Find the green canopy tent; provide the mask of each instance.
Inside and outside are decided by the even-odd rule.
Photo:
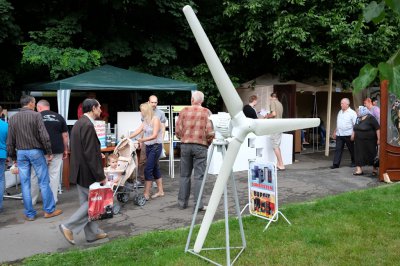
[[[62,80],[36,85],[27,86],[27,89],[31,91],[44,91],[57,90],[58,111],[67,121],[68,117],[69,105],[71,90],[82,90],[86,91],[91,90],[124,90],[128,91],[137,90],[156,90],[179,91],[192,91],[197,89],[197,85],[193,83],[189,83],[155,76],[119,68],[108,65],[105,65],[90,71],[71,77]]]

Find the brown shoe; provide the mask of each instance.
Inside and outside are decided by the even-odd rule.
[[[97,234],[95,239],[91,240],[87,240],[87,242],[91,243],[96,241],[99,240],[103,239],[108,237],[108,234],[106,233],[99,233],[101,234]]]
[[[63,213],[63,211],[59,209],[54,210],[52,213],[50,213],[44,212],[44,218],[51,218],[59,215]]]
[[[27,221],[34,221],[36,217],[35,216],[31,217],[24,215],[24,219]]]
[[[59,227],[60,230],[63,235],[68,242],[73,245],[75,244],[73,236],[73,232],[65,227],[63,224],[60,224]]]

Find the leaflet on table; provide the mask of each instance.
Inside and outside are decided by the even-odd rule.
[[[260,115],[264,117],[270,112],[268,111],[267,110],[263,108],[264,109],[262,109],[257,113]]]

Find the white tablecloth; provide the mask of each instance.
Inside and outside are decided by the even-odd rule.
[[[248,160],[256,160],[257,162],[264,163],[269,162],[276,163],[276,158],[272,148],[270,137],[269,135],[263,136],[255,136],[254,134],[250,133],[245,139],[242,144],[233,167],[233,172],[248,170],[249,165],[248,164]],[[280,146],[284,165],[292,164],[293,148],[293,135],[289,134],[282,134],[282,140]],[[214,149],[212,160],[211,160],[208,172],[210,174],[218,174],[222,163],[222,153],[218,151],[216,146]],[[211,145],[208,152],[210,157]]]

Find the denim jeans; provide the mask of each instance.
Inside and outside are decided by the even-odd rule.
[[[146,145],[146,163],[144,171],[145,180],[148,181],[152,181],[153,179],[155,180],[161,178],[161,175],[159,165],[159,160],[162,150],[162,144],[160,143],[155,143],[157,144],[150,145]]]
[[[191,176],[193,170],[194,180],[194,209],[196,205],[198,198],[206,168],[207,162],[207,153],[208,149],[206,146],[195,144],[181,144],[181,152],[180,175],[180,187],[178,195],[178,203],[180,207],[185,208],[188,206],[188,201],[190,196],[191,182]],[[201,197],[198,208],[204,208],[203,202]]]
[[[24,206],[25,210],[24,212],[25,216],[31,218],[36,216],[36,211],[33,207],[32,203],[31,190],[31,165],[39,179],[39,185],[41,192],[43,203],[43,210],[48,213],[54,212],[55,208],[55,204],[52,192],[49,183],[49,176],[47,164],[43,151],[39,149],[33,149],[29,150],[17,150],[17,163],[19,171],[21,182],[21,187]]]
[[[3,208],[3,198],[5,186],[5,165],[6,159],[0,158],[0,210],[4,209]]]

